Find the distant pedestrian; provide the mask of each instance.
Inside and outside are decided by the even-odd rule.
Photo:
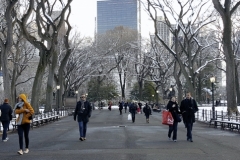
[[[111,111],[112,102],[110,101],[109,100],[108,106],[108,110]]]
[[[195,114],[198,110],[198,107],[196,101],[191,97],[191,93],[189,91],[186,95],[186,99],[182,100],[180,107],[180,111],[181,111],[183,117],[183,121],[185,125],[185,126],[187,129],[187,141],[193,142],[192,137],[192,132],[193,124],[195,121]]]
[[[32,116],[34,113],[34,111],[32,107],[28,101],[27,102],[27,98],[25,94],[20,94],[18,98],[18,103],[15,105],[14,110],[15,114],[19,115],[18,116],[16,120],[17,127],[19,139],[19,143],[20,149],[17,153],[20,155],[21,155],[24,153],[28,153],[29,151],[29,137],[30,125],[32,117]],[[23,151],[23,135],[24,133],[25,143],[25,151]]]
[[[128,102],[125,102],[124,104],[125,114],[127,112]]]
[[[81,95],[81,100],[77,102],[77,103],[74,114],[74,121],[76,121],[76,117],[77,117],[77,121],[78,121],[80,137],[79,140],[83,141],[86,140],[87,123],[89,122],[89,118],[91,117],[92,108],[89,102],[87,100],[86,102],[86,97],[85,95]]]
[[[173,131],[173,135],[172,139],[175,143],[177,140],[177,129],[180,116],[179,118],[178,114],[180,114],[179,107],[176,101],[176,98],[174,97],[172,97],[168,103],[167,106],[167,110],[169,110],[170,111],[172,115],[174,120],[173,125],[169,125],[168,137],[170,141],[171,139],[171,135]]]
[[[135,116],[137,108],[137,103],[135,102],[131,104],[129,108],[129,112],[131,113],[132,117],[132,121],[134,124],[135,120]]]
[[[122,115],[123,103],[119,101],[119,107],[120,115]]]
[[[146,118],[146,122],[149,123],[149,118],[151,114],[151,108],[146,102],[146,104],[143,109],[143,111],[145,114]]]
[[[5,99],[3,104],[0,107],[1,113],[0,120],[2,124],[3,128],[2,140],[3,142],[7,142],[9,138],[7,136],[7,130],[9,126],[10,122],[12,119],[12,112],[13,112],[12,108],[9,104],[8,105],[9,101],[8,99]]]
[[[142,103],[140,102],[138,103],[139,111],[142,115]]]

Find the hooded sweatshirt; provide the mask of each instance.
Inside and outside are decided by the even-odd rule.
[[[34,114],[34,111],[32,107],[28,101],[27,102],[27,98],[25,94],[21,94],[20,93],[19,98],[21,98],[23,101],[16,104],[14,108],[14,110],[15,114],[19,114],[18,118],[16,120],[17,125],[26,124],[26,123],[30,123],[29,117]],[[25,110],[25,109],[29,109],[27,110],[31,111],[27,113]]]

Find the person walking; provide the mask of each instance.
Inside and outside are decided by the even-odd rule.
[[[135,116],[137,108],[137,104],[138,103],[134,102],[130,105],[129,110],[130,114],[131,112],[132,119],[132,123],[136,122],[135,121]]]
[[[128,102],[125,102],[124,104],[125,114],[127,111]]]
[[[8,105],[9,101],[8,99],[4,99],[4,103],[0,106],[1,113],[0,120],[2,124],[3,128],[2,140],[3,142],[7,142],[9,138],[7,136],[7,132],[10,122],[12,119],[12,112],[13,112],[12,108],[9,104]]]
[[[151,110],[150,106],[146,103],[146,104],[143,109],[143,111],[145,114],[146,118],[146,122],[149,123],[149,117],[151,114]]]
[[[173,131],[173,135],[172,139],[175,143],[177,140],[177,133],[178,121],[179,123],[181,119],[178,118],[181,118],[177,115],[181,113],[179,110],[179,107],[176,101],[176,98],[175,97],[171,97],[171,98],[168,103],[167,106],[167,111],[168,109],[170,113],[171,112],[172,115],[174,120],[173,125],[169,125],[168,137],[170,141],[171,139],[171,135]]]
[[[183,118],[183,123],[184,121],[185,126],[187,129],[187,141],[193,142],[192,137],[192,132],[193,124],[195,121],[195,114],[198,110],[198,107],[196,101],[191,97],[191,93],[189,92],[187,93],[186,94],[186,98],[183,100],[182,101],[180,106],[180,110],[182,114]]]
[[[140,102],[138,104],[139,110],[138,113],[139,111],[142,115],[142,103]]]
[[[110,101],[109,100],[108,106],[108,110],[111,111],[112,102]]]
[[[30,104],[27,100],[27,96],[24,94],[20,94],[18,98],[18,102],[16,105],[15,104],[14,111],[17,116],[16,122],[17,126],[19,141],[19,145],[20,149],[17,153],[20,155],[22,155],[24,153],[28,153],[29,151],[29,137],[30,125],[31,121],[30,121],[32,118],[33,113],[34,115],[34,110]],[[23,135],[24,133],[25,143],[25,151],[23,151]]]
[[[74,114],[74,121],[76,121],[76,117],[78,117],[77,121],[78,121],[80,137],[79,140],[82,141],[86,140],[87,124],[89,122],[89,118],[91,117],[92,108],[89,102],[87,100],[86,102],[86,97],[84,94],[80,96],[81,100],[77,102],[77,103]]]
[[[119,101],[119,107],[120,115],[122,115],[123,104],[124,103]]]

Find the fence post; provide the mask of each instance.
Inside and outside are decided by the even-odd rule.
[[[221,112],[221,119],[223,122],[223,109]]]
[[[238,121],[238,117],[237,116],[238,116],[238,112],[236,111],[236,123]]]
[[[202,119],[204,122],[204,108],[202,111]]]

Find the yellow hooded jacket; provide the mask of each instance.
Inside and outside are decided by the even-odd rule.
[[[21,124],[30,123],[29,117],[34,114],[34,110],[33,109],[29,102],[28,103],[27,98],[25,94],[20,94],[19,97],[20,98],[24,101],[23,107],[20,109],[15,109],[15,114],[19,114],[23,113],[23,116]],[[27,109],[31,112],[28,113],[24,110]],[[17,123],[19,120],[19,116],[16,121]]]

